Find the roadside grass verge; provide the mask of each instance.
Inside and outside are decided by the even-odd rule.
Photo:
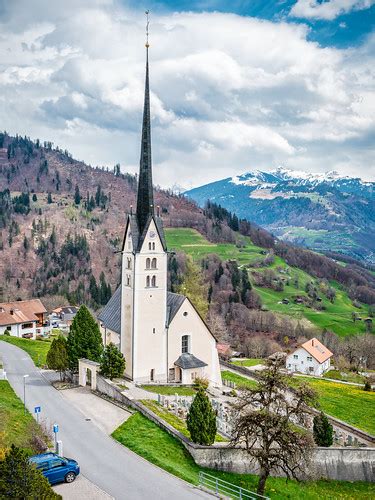
[[[247,489],[255,492],[258,478],[254,475],[229,473],[201,468],[195,463],[190,455],[180,442],[142,415],[137,412],[112,433],[112,437],[131,450],[157,466],[194,485],[198,485],[198,475],[200,470]],[[345,500],[353,499],[364,500],[375,496],[375,485],[371,483],[357,482],[322,481],[306,482],[286,481],[281,478],[271,478],[267,481],[266,494],[273,499],[314,500],[326,499]]]
[[[375,392],[368,392],[357,386],[343,384],[322,380],[298,377],[298,380],[302,380],[308,383],[318,393],[318,400],[321,408],[324,412],[375,436]]]
[[[231,361],[231,363],[237,366],[251,367],[254,366],[261,364],[265,364],[264,363],[265,360],[260,358],[247,358],[249,359],[244,359]]]
[[[339,380],[351,383],[355,383],[364,384],[365,380],[364,376],[353,372],[345,371],[347,372],[342,372],[338,370],[330,370],[324,374],[324,378],[329,378],[333,380]]]
[[[190,439],[190,434],[186,426],[186,422],[174,414],[170,412],[155,401],[151,400],[141,400],[142,404],[152,411],[166,422],[168,423],[177,430]],[[215,437],[215,442],[224,442],[228,440],[223,437],[217,433]]]
[[[257,382],[255,380],[251,380],[230,371],[225,370],[220,373],[222,374],[221,375],[223,380],[227,380],[236,383],[236,387],[237,389],[243,387],[251,388],[252,389],[256,387],[257,386]]]
[[[28,411],[24,414],[23,402],[20,400],[11,387],[8,381],[4,380],[0,380],[0,453],[12,444],[25,449],[30,454],[34,452],[32,445],[31,440],[34,435],[41,435],[41,431],[39,427]]]
[[[34,362],[36,366],[41,367],[46,365],[46,357],[49,350],[51,344],[51,340],[38,340],[26,339],[15,337],[1,335],[0,340],[10,343],[22,349],[28,353]]]
[[[192,396],[196,394],[196,390],[192,387],[188,386],[174,386],[152,385],[141,385],[140,387],[145,390],[154,393],[164,395],[173,395],[177,394],[183,396]]]

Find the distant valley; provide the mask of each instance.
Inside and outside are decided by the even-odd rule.
[[[375,260],[375,207],[374,182],[365,182],[358,178],[345,177],[333,172],[322,174],[312,174],[290,170],[280,167],[270,172],[255,171],[217,181],[185,192],[187,196],[202,206],[210,200],[237,214],[238,217],[251,220],[265,228],[281,239],[322,252],[338,252],[374,264]]]

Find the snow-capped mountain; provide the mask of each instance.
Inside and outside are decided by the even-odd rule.
[[[188,191],[184,194],[193,199],[202,207],[209,199],[236,213],[239,217],[251,220],[273,232],[277,236],[322,251],[339,251],[355,257],[375,261],[375,182],[363,181],[359,178],[343,176],[334,171],[323,173],[311,173],[279,167],[268,172],[256,170],[214,182]]]

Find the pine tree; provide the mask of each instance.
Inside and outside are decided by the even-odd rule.
[[[97,323],[89,311],[86,306],[82,305],[73,320],[70,332],[68,336],[67,345],[69,367],[74,371],[78,368],[78,358],[84,358],[89,359],[100,363],[103,350],[102,340],[98,324]]]
[[[216,416],[208,397],[203,388],[200,388],[194,399],[189,411],[187,418],[187,427],[190,433],[191,438],[193,442],[203,445],[210,445],[214,443],[216,432]]]
[[[12,444],[4,459],[0,463],[0,498],[27,499],[37,499],[62,500],[62,497],[54,492],[48,481],[39,470],[29,462],[26,452]]]
[[[48,204],[52,204],[53,202],[51,193],[49,191],[47,198],[47,202]]]
[[[117,347],[112,343],[111,343],[105,347],[101,363],[100,370],[103,375],[111,379],[122,376],[124,372],[125,368],[125,360],[123,355]]]
[[[60,380],[62,380],[62,373],[66,371],[68,367],[68,363],[67,342],[61,334],[59,337],[53,340],[50,348],[47,354],[47,364],[50,369],[55,370],[60,372]]]
[[[81,197],[79,187],[77,184],[75,188],[74,203],[77,205],[79,205],[81,201]]]
[[[328,447],[333,444],[333,427],[330,423],[326,415],[322,411],[320,414],[314,417],[313,422],[313,431],[314,439],[315,443],[319,446]]]

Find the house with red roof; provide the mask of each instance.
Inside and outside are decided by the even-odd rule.
[[[333,353],[317,339],[313,338],[304,343],[293,352],[286,357],[286,367],[289,372],[298,372],[313,375],[322,376],[330,367],[330,361]]]
[[[37,334],[42,334],[44,331],[45,316],[47,311],[40,299],[33,299],[31,300],[27,300],[4,303],[0,303],[0,335],[7,334],[18,337],[29,337],[35,339]]]

